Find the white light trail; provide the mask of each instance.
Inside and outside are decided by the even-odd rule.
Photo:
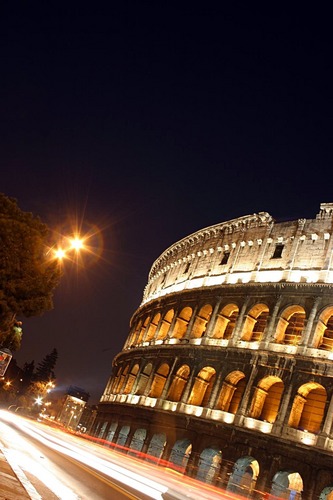
[[[105,459],[95,456],[91,453],[81,448],[54,436],[51,436],[34,425],[15,415],[9,415],[4,412],[0,412],[1,418],[14,423],[19,421],[19,427],[27,434],[41,443],[54,450],[98,471],[115,480],[146,495],[155,500],[163,500],[162,494],[168,490],[167,486],[162,485],[157,482],[139,475]],[[22,467],[30,472],[43,481],[46,486],[57,495],[56,491],[60,492],[59,482],[52,474],[46,473],[46,469],[41,470],[31,461],[24,458],[22,453],[15,451],[15,457],[17,461]],[[78,498],[73,492],[68,491],[60,493],[59,498],[65,498],[70,500]],[[22,444],[22,438],[12,430],[13,436],[16,435],[16,440]]]

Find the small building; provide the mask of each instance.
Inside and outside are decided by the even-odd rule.
[[[74,386],[70,386],[67,391],[64,400],[61,411],[57,420],[69,429],[76,430],[81,418],[82,414],[90,396],[87,392],[80,388]]]
[[[97,414],[97,405],[86,405],[83,410],[78,426],[78,430],[83,433],[90,434],[91,431],[93,427]]]

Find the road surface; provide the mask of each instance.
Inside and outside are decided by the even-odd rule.
[[[160,500],[213,500],[232,499],[236,497],[177,473],[113,450],[46,424],[23,418],[11,412],[0,411],[0,441],[10,464],[14,464],[27,480],[30,485],[30,497],[34,500],[147,500],[155,499]]]

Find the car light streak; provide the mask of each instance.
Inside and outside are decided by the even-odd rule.
[[[156,500],[162,500],[162,494],[166,492],[168,488],[148,478],[144,478],[132,471],[129,471],[124,468],[106,460],[92,455],[92,454],[62,440],[53,436],[52,438],[42,430],[37,428],[21,418],[21,417],[10,415],[7,420],[19,426],[26,434],[52,449],[102,473],[111,478]],[[20,452],[15,456],[19,462],[24,464],[21,466],[35,475],[44,482],[44,473],[37,472],[29,461],[23,460]],[[60,496],[60,498],[72,499],[78,497]],[[16,435],[16,440],[21,441],[21,437]],[[47,485],[51,490],[51,487]]]
[[[56,427],[50,426],[43,422],[38,423],[10,413],[0,411],[0,418],[7,421],[43,444],[65,456],[76,464],[113,488],[117,488],[131,498],[140,498],[125,491],[127,486],[153,499],[160,500],[172,499],[205,500],[240,499],[238,495],[186,476],[183,472],[173,470],[173,465],[164,460],[161,466],[129,454],[128,455],[95,442],[92,437],[86,435],[80,436],[65,431]],[[119,485],[124,485],[124,491]],[[111,482],[116,480],[118,484]]]
[[[22,446],[22,437],[16,433],[13,429],[0,423],[0,430],[4,430],[6,433],[6,437],[10,439],[11,445],[11,449],[3,450],[10,463],[17,464],[24,470],[29,472],[40,480],[59,498],[64,498],[67,500],[78,500],[78,496],[71,490],[62,484],[53,474],[49,472],[46,466],[40,464],[40,454],[36,448],[28,443],[24,441],[24,451],[19,451]],[[41,498],[37,493],[33,496],[36,500]]]

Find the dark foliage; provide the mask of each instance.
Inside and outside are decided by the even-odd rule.
[[[54,370],[58,357],[58,353],[55,347],[49,354],[45,356],[43,360],[37,365],[36,371],[33,377],[33,381],[43,382],[47,382],[55,379],[55,375]]]
[[[49,259],[47,252],[49,231],[47,226],[30,213],[23,212],[18,206],[16,200],[7,197],[0,193],[0,346],[8,348],[15,351],[20,347],[22,332],[21,324],[17,322],[16,317],[20,316],[27,317],[39,315],[53,307],[53,292],[59,281],[61,272],[56,262]]]

